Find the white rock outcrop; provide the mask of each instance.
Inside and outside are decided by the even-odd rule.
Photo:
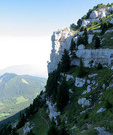
[[[53,106],[51,102],[47,100],[46,103],[48,105],[49,111],[50,112],[49,115],[50,120],[52,120],[53,117],[56,121],[56,117],[61,114],[59,113],[61,112],[57,112],[57,110],[54,104],[53,103]]]
[[[105,34],[113,32],[113,29],[109,29],[111,30],[107,30],[105,33]]]
[[[100,11],[94,10],[92,11],[89,17],[91,19],[96,19],[98,17],[102,18],[107,16],[105,15],[109,13],[105,10],[107,9],[102,8],[100,9],[98,10]]]
[[[72,33],[68,31],[57,31],[55,32],[54,32],[51,38],[52,42],[52,48],[50,58],[50,62],[48,64],[48,73],[49,73],[55,70],[56,69],[58,64],[61,59],[62,53],[63,55],[64,49],[65,49],[69,50],[70,48],[72,36]]]
[[[78,104],[81,105],[82,105],[83,109],[85,106],[90,106],[91,104],[91,102],[85,98],[81,98],[78,100]]]
[[[86,89],[82,94],[84,94],[89,93],[92,89],[91,90],[91,85],[88,85],[87,87],[87,91]]]
[[[98,11],[94,10],[95,11],[92,11],[89,18],[92,19],[94,19],[98,17]]]
[[[86,80],[87,79],[81,78],[76,77],[75,84],[76,87],[83,87],[84,83],[85,85]]]
[[[96,127],[93,129],[95,129],[100,133],[97,135],[112,135],[108,132],[104,130],[106,129],[103,127]]]
[[[83,26],[87,27],[85,26],[91,25],[92,22],[95,22],[100,23],[100,20],[98,18],[94,18],[92,19],[83,19],[82,21],[81,28]]]
[[[32,125],[30,128],[30,123],[28,122],[24,125],[23,130],[23,135],[27,135],[28,131],[29,133],[30,131],[33,127]]]
[[[90,78],[94,77],[98,75],[99,74],[95,73],[87,76]],[[93,83],[93,82],[92,81],[92,83]]]
[[[94,30],[91,32],[95,33],[99,33],[103,30]]]
[[[96,112],[99,113],[103,112],[107,109],[104,108],[101,108]]]
[[[85,46],[82,44],[81,43],[78,47],[78,51],[79,50],[85,49]]]
[[[78,50],[76,51],[76,55],[78,58],[82,58],[83,62],[85,67],[89,67],[91,66],[90,62],[93,61],[92,65],[93,67],[98,65],[98,63],[100,63],[104,66],[102,67],[105,67],[109,65],[113,62],[113,49],[85,49],[83,50]],[[73,59],[73,64],[78,66],[78,61],[76,64],[76,58],[75,61]]]

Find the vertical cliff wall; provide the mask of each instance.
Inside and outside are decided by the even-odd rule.
[[[52,44],[52,48],[50,56],[50,62],[48,64],[48,73],[49,73],[55,70],[56,69],[58,64],[61,59],[62,55],[64,51],[64,49],[65,49],[69,50],[70,48],[72,36],[72,33],[67,30],[61,30],[63,31],[59,31],[53,32],[53,34],[51,38]]]

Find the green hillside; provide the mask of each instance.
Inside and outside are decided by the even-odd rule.
[[[24,109],[25,108],[29,106],[29,105],[32,101],[44,88],[46,81],[46,79],[44,78],[35,77],[26,75],[19,76],[19,75],[8,73],[6,73],[0,77],[0,120],[2,120],[13,115],[19,111]]]

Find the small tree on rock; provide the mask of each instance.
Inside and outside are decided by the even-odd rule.
[[[70,48],[71,54],[74,49],[75,49],[76,45],[77,44],[73,41],[73,37],[71,41],[71,47]]]
[[[69,54],[67,50],[65,48],[64,53],[62,56],[61,62],[62,70],[63,72],[67,72],[70,68],[70,64],[71,62]]]
[[[95,49],[98,49],[100,46],[100,41],[99,37],[96,37],[95,40]]]
[[[57,106],[58,110],[62,112],[64,108],[67,104],[69,100],[69,96],[68,87],[65,77],[64,76],[61,82],[61,86],[60,84],[58,88],[57,99]]]
[[[87,45],[88,43],[88,38],[87,29],[85,27],[84,36],[84,45]]]

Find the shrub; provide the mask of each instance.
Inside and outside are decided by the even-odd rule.
[[[71,54],[74,49],[75,49],[76,45],[76,44],[73,40],[73,39],[72,37],[71,44],[70,48]]]
[[[82,59],[80,59],[80,65],[78,71],[77,76],[81,78],[82,77],[85,75],[86,75],[86,70],[85,72],[84,67]]]
[[[108,101],[110,100],[106,100],[105,103],[105,108],[107,109],[111,109],[112,108],[112,104]]]
[[[99,37],[96,37],[95,40],[95,49],[98,49],[100,46],[100,41]]]
[[[103,67],[101,63],[98,63],[97,68],[98,69],[102,69]]]
[[[58,135],[59,132],[58,131],[57,127],[54,125],[52,125],[49,129],[47,135]]]
[[[63,56],[62,54],[61,63],[62,71],[65,72],[66,72],[70,69],[70,65],[71,61],[70,58],[69,53],[65,48],[64,52]]]

